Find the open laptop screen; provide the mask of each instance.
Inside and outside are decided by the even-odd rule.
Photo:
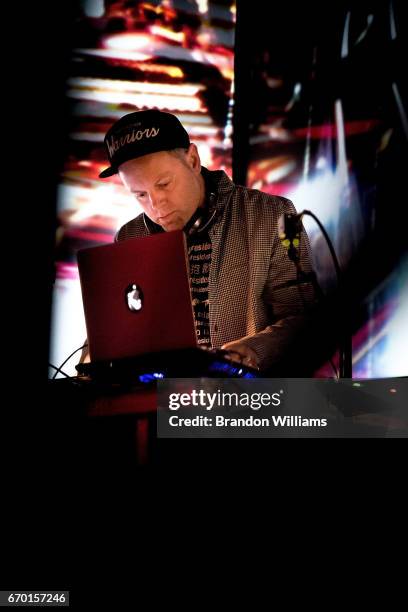
[[[91,361],[110,360],[140,355],[153,352],[193,347],[197,346],[190,289],[185,234],[181,231],[173,231],[78,251],[78,263]]]

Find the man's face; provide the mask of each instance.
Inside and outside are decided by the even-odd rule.
[[[125,162],[119,168],[119,175],[124,185],[136,198],[146,215],[154,222],[162,226],[165,231],[169,231],[182,229],[190,219],[198,207],[204,205],[205,190],[204,181],[201,175],[201,165],[196,146],[192,143],[187,152],[180,157],[167,151],[158,152]]]

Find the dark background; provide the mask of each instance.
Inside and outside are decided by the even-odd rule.
[[[75,581],[75,569],[78,558],[84,566],[90,559],[81,559],[80,550],[85,538],[110,524],[103,507],[99,509],[105,520],[104,526],[95,519],[95,511],[103,495],[96,496],[89,507],[85,478],[72,482],[82,472],[73,450],[76,425],[70,415],[55,412],[55,406],[47,400],[46,383],[48,371],[49,320],[53,266],[56,185],[64,157],[66,110],[64,88],[71,46],[72,20],[76,8],[74,2],[45,2],[16,7],[9,23],[16,24],[16,43],[11,52],[13,63],[7,87],[6,108],[3,112],[4,179],[10,188],[3,198],[4,271],[3,304],[7,307],[3,320],[4,353],[2,414],[6,419],[8,428],[2,428],[4,456],[2,474],[7,500],[3,506],[2,525],[9,538],[9,546],[2,542],[7,565],[1,579],[6,588],[69,588]],[[245,123],[257,90],[245,95],[242,89],[259,42],[272,36],[285,58],[282,70],[304,71],[309,67],[304,49],[309,49],[311,35],[321,37],[322,44],[330,45],[333,34],[330,24],[337,28],[336,11],[330,2],[323,10],[316,4],[286,3],[267,18],[264,3],[239,3],[252,8],[238,27],[250,26],[237,49],[237,62],[241,62],[243,79],[237,74],[237,121]],[[378,214],[375,235],[369,237],[351,272],[365,291],[391,270],[406,245],[404,173],[399,170],[406,157],[406,142],[399,135],[380,172]],[[194,440],[179,447],[182,451],[173,455],[174,464],[183,457],[183,473],[201,461],[207,465],[219,460],[225,473],[226,461],[230,472],[243,466],[234,462],[240,454],[247,468],[253,459],[264,466],[276,457],[270,447],[239,446],[225,445],[197,446]],[[386,78],[388,70],[399,70],[397,58],[392,55],[387,65],[379,47],[374,69],[381,79]],[[279,22],[278,16],[291,19],[290,36],[274,24]],[[245,139],[239,145],[243,151],[235,170],[237,176],[244,173]],[[279,447],[280,464],[284,465],[290,454]],[[373,98],[355,98],[355,104],[365,104]],[[144,475],[138,477],[139,495],[142,490]],[[329,78],[328,87],[341,86]],[[123,490],[115,497],[119,506]],[[314,467],[318,472],[322,467],[317,461]],[[381,94],[383,87],[380,79],[378,87]]]

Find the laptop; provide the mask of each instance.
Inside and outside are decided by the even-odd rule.
[[[144,384],[165,377],[199,377],[203,376],[230,377],[255,377],[259,375],[255,370],[232,359],[225,350],[198,346],[197,342],[190,286],[189,268],[185,233],[179,230],[86,249],[78,251],[78,264],[87,332],[90,362],[76,365],[78,373],[106,383],[138,380]]]
[[[190,291],[187,251],[185,233],[180,230],[85,249],[78,251],[78,264],[88,340],[88,346],[91,362],[110,361],[152,353],[197,347],[193,310]]]

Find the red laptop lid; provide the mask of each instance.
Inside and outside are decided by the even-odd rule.
[[[166,350],[194,347],[197,346],[190,289],[185,234],[181,231],[174,231],[78,251],[78,263],[87,331],[90,357],[92,361],[110,360]]]

